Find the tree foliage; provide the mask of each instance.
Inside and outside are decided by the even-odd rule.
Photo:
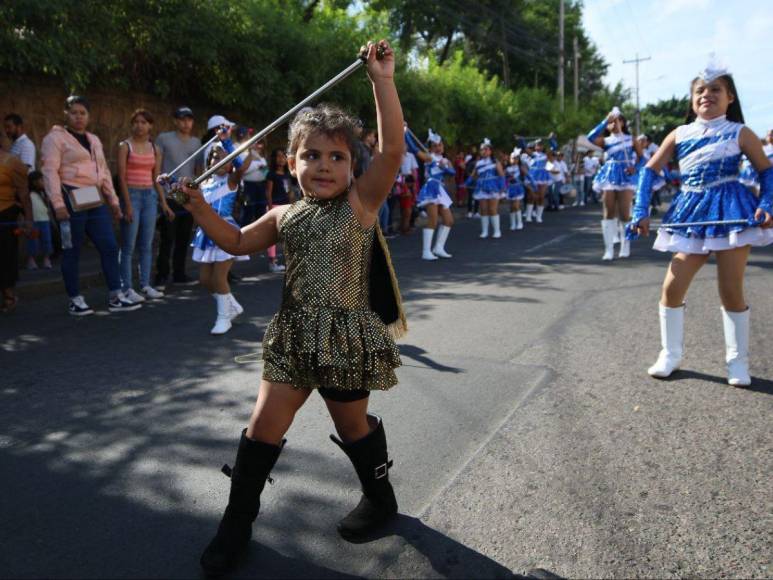
[[[205,103],[223,108],[224,112],[245,115],[258,122],[270,121],[352,62],[364,38],[396,37],[400,45],[397,79],[407,118],[418,131],[430,126],[444,134],[450,143],[471,144],[487,135],[502,147],[511,147],[513,134],[543,135],[555,129],[566,138],[588,129],[614,104],[627,97],[620,87],[611,91],[600,84],[606,65],[582,30],[580,0],[567,0],[567,40],[577,34],[582,51],[581,108],[560,113],[555,96],[555,65],[557,57],[557,0],[484,0],[476,4],[457,0],[410,2],[403,0],[374,0],[355,4],[346,0],[104,0],[11,0],[0,4],[1,37],[0,68],[5,73],[46,75],[60,80],[69,91],[86,91],[99,86],[148,92],[177,103]],[[356,75],[324,96],[369,121],[374,117],[372,94],[365,75]]]

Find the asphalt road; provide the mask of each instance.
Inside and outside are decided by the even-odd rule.
[[[493,240],[479,240],[477,221],[461,219],[446,245],[454,259],[432,263],[420,261],[418,235],[390,242],[412,328],[401,344],[404,364],[394,391],[372,395],[371,409],[383,416],[395,466],[391,473],[403,515],[381,540],[351,546],[337,537],[334,523],[357,502],[359,491],[352,467],[327,436],[333,429],[320,397],[314,396],[299,414],[264,496],[250,553],[236,575],[246,577],[507,577],[539,567],[567,577],[771,577],[771,412],[773,408],[773,249],[754,250],[746,279],[752,314],[752,388],[734,389],[724,382],[724,347],[713,263],[700,272],[688,299],[685,369],[669,381],[650,380],[645,371],[658,352],[657,298],[668,257],[638,241],[629,260],[603,263],[597,208],[546,214],[546,223]],[[238,436],[250,413],[260,376],[260,338],[279,302],[281,278],[263,273],[263,259],[238,265],[245,278],[234,290],[246,311],[241,323],[223,338],[208,335],[214,316],[213,300],[197,287],[175,290],[165,300],[133,313],[107,314],[102,289],[89,290],[86,300],[103,312],[81,320],[68,317],[62,296],[23,302],[16,313],[0,318],[0,358],[4,370],[0,393],[0,577],[197,577],[198,556],[215,529],[227,497],[228,481],[218,469],[233,460]]]

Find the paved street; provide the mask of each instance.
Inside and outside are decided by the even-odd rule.
[[[546,223],[493,240],[478,240],[478,221],[461,219],[446,246],[455,259],[430,263],[419,260],[419,235],[390,241],[408,313],[410,332],[400,343],[404,361],[395,390],[372,395],[371,409],[383,416],[395,465],[392,474],[402,516],[381,540],[354,546],[338,538],[334,523],[358,502],[358,485],[349,461],[327,437],[333,429],[320,397],[314,396],[299,414],[264,495],[250,554],[236,575],[246,577],[415,577],[480,578],[507,577],[539,566],[565,577],[771,577],[771,413],[773,409],[773,248],[753,251],[746,279],[752,314],[752,388],[736,389],[725,384],[722,328],[713,262],[699,274],[688,298],[685,369],[667,381],[650,380],[645,371],[658,352],[657,300],[668,257],[637,241],[630,260],[602,263],[598,208],[546,214]],[[224,338],[208,335],[214,316],[213,300],[197,287],[181,289],[135,313],[107,314],[101,288],[87,290],[87,301],[102,312],[80,320],[67,316],[64,295],[24,301],[16,313],[0,318],[0,355],[5,372],[0,391],[0,577],[197,577],[201,550],[214,532],[227,497],[229,480],[218,471],[224,462],[232,463],[239,434],[251,412],[260,374],[260,338],[279,304],[281,279],[265,273],[262,259],[238,266],[245,279],[233,290],[246,309],[242,321]]]

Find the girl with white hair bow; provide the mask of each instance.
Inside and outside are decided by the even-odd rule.
[[[451,163],[444,155],[444,144],[441,136],[429,128],[428,133],[429,152],[418,151],[417,155],[425,164],[425,171],[426,179],[419,193],[416,206],[426,211],[428,218],[427,223],[422,231],[422,259],[431,261],[440,258],[449,258],[453,257],[445,250],[445,244],[449,236],[451,228],[454,222],[451,210],[452,201],[444,186],[443,180],[445,176],[455,176],[455,171]],[[432,240],[436,227],[438,232],[433,249]],[[437,225],[439,216],[441,224]]]
[[[498,211],[498,204],[504,189],[504,170],[500,162],[492,156],[493,151],[491,141],[485,137],[480,146],[480,158],[476,163],[472,176],[475,181],[475,186],[473,197],[480,202],[481,228],[480,238],[489,238],[489,223],[493,230],[492,238],[501,238],[500,218]]]

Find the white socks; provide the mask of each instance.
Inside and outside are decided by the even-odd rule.
[[[450,258],[453,256],[445,251],[445,244],[452,228],[441,224],[438,228],[437,232],[437,236],[433,251],[433,254],[441,258]]]
[[[489,216],[493,230],[492,238],[501,238],[500,219],[500,214],[495,214],[497,215]]]
[[[617,219],[602,219],[601,224],[605,250],[602,259],[606,261],[614,259],[614,243],[615,233],[617,230]]]
[[[489,234],[489,226],[490,216],[486,215],[481,215],[481,231],[480,238],[488,238]]]
[[[684,329],[684,305],[676,308],[670,308],[659,304],[659,312],[661,343],[662,349],[655,364],[648,369],[648,374],[654,377],[666,378],[679,368],[683,355]]]
[[[733,386],[747,386],[751,384],[751,379],[748,368],[749,352],[750,312],[749,308],[742,312],[730,312],[722,308],[722,314],[726,353],[726,359],[728,378],[728,383]]]
[[[427,260],[437,260],[438,258],[433,254],[431,250],[432,238],[434,233],[434,229],[428,228],[422,228],[422,259]]]

